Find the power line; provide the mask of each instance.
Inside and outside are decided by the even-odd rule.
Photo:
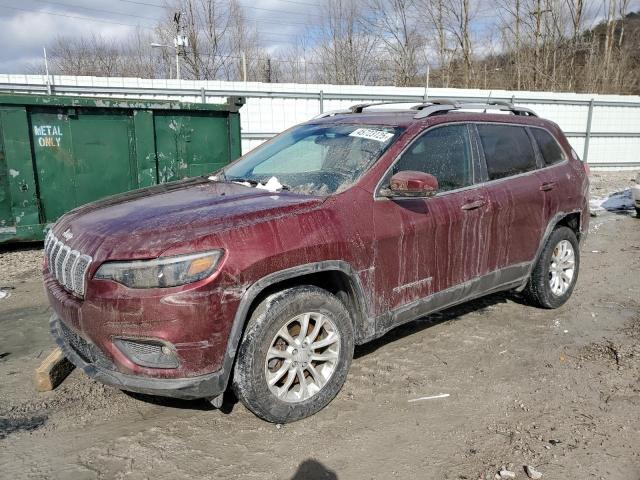
[[[117,12],[109,10],[99,9],[81,6],[80,5],[70,4],[55,1],[51,0],[35,0],[39,2],[67,7],[77,8],[94,12],[103,13],[133,17],[155,21],[158,21],[158,18],[149,17],[137,15],[129,13],[121,12]]]
[[[92,10],[98,12],[111,13],[126,16],[136,16],[139,18],[154,20],[159,20],[150,17],[146,17],[134,15],[130,15],[126,13],[122,12],[114,12],[109,10],[97,9],[87,7],[83,7],[59,2],[55,2],[51,0],[36,0],[42,2],[56,4],[64,6],[71,6],[88,10]],[[247,20],[250,22],[271,24],[288,26],[289,25],[294,25],[309,26],[309,23],[304,22],[290,21],[287,22],[283,21],[279,21],[265,20],[261,19],[259,20]]]
[[[0,8],[1,7],[13,10],[22,11],[32,13],[40,13],[50,15],[70,18],[84,20],[99,23],[105,23],[126,26],[145,29],[149,30],[153,30],[154,27],[142,25],[136,25],[128,23],[118,22],[102,19],[98,19],[94,17],[81,16],[59,13],[52,12],[44,10],[37,10],[15,7],[0,4]]]
[[[46,11],[48,10],[37,10],[15,7],[0,4],[0,7],[8,8],[8,9],[33,13],[39,13],[56,16],[88,21],[98,23],[112,24],[131,27],[134,28],[139,28],[152,31],[156,28],[154,26],[126,23],[103,19],[98,19],[94,17],[75,15]],[[262,36],[270,37],[283,37],[288,39],[292,39],[292,35],[273,32],[268,32],[257,30],[255,31]],[[149,17],[140,17],[144,19]]]
[[[301,15],[307,17],[316,17],[320,19],[321,15],[314,15],[307,12],[298,12],[286,11],[275,9],[260,7],[256,7],[248,5],[238,4],[243,8],[254,10],[276,13],[279,15],[287,14],[294,15]],[[152,3],[145,2],[140,0],[116,0],[121,2],[152,7],[164,9],[166,8],[165,6]],[[307,4],[300,2],[292,0],[279,0],[281,1],[285,1],[306,6],[320,6],[316,4]]]
[[[100,13],[104,13],[123,16],[140,18],[146,20],[159,21],[159,18],[148,17],[122,12],[117,12],[112,10],[100,9],[61,2],[50,0],[36,0],[36,1],[65,7],[78,8],[89,11]],[[271,24],[287,26],[294,25],[309,26],[309,23],[295,21],[283,22],[268,20],[264,20],[248,20],[251,22],[266,24]]]

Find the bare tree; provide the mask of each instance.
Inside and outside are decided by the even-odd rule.
[[[391,66],[391,81],[398,86],[406,86],[414,84],[418,71],[418,50],[423,47],[424,39],[419,33],[415,0],[368,0],[366,6],[372,13],[365,19],[382,43],[385,56],[385,62]]]
[[[364,18],[361,0],[325,0],[323,19],[321,26],[321,36],[316,48],[316,54],[318,61],[323,65],[321,80],[329,83],[348,84],[367,84],[373,79],[376,68],[375,63],[377,58],[375,54],[378,46],[378,40],[373,32],[368,28]]]
[[[59,37],[48,47],[52,72],[81,75],[167,77],[175,72],[174,37],[185,34],[190,46],[180,50],[183,78],[236,80],[244,78],[245,69],[248,80],[272,82],[286,81],[349,84],[393,84],[402,86],[423,84],[427,65],[431,66],[435,85],[476,87],[633,93],[640,93],[640,14],[627,15],[632,0],[494,0],[498,14],[496,24],[488,24],[487,15],[478,22],[478,4],[468,0],[322,0],[323,16],[317,28],[305,29],[291,46],[267,53],[258,32],[238,0],[168,0],[165,19],[159,22],[153,36],[139,31],[127,38],[115,40],[95,35],[77,38]],[[152,41],[171,46],[163,49],[150,49]]]

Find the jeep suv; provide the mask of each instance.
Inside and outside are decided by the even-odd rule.
[[[66,214],[50,229],[45,242],[44,282],[53,311],[51,332],[70,360],[96,380],[130,391],[187,399],[206,398],[218,407],[228,386],[253,413],[271,422],[290,422],[312,415],[328,404],[344,384],[356,346],[414,319],[490,293],[509,290],[522,291],[537,306],[554,309],[565,303],[574,290],[579,270],[579,244],[588,231],[588,180],[583,166],[558,126],[528,110],[504,103],[472,104],[439,100],[404,109],[359,105],[291,128],[212,175],[129,192],[86,205]]]

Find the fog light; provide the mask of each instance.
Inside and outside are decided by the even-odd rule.
[[[154,368],[176,368],[180,365],[173,348],[165,343],[159,341],[135,339],[125,339],[119,338],[114,340],[114,344],[119,348],[122,353],[134,363],[140,366]]]

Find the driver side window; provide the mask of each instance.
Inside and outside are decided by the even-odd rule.
[[[392,168],[392,175],[402,171],[412,170],[432,174],[438,181],[440,191],[448,191],[473,185],[473,174],[470,135],[466,124],[440,126],[428,131],[411,144]]]

